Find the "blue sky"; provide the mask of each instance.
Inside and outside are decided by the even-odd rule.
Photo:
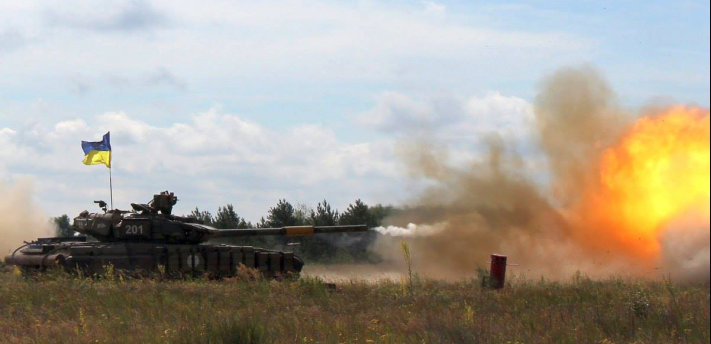
[[[650,103],[678,102],[709,107],[709,2],[696,1],[531,1],[527,2],[473,1],[300,1],[127,1],[3,2],[0,8],[0,181],[9,186],[29,179],[38,205],[51,214],[76,212],[91,206],[91,199],[105,197],[105,170],[81,165],[80,140],[99,139],[105,131],[112,130],[118,206],[143,199],[164,188],[179,191],[185,210],[197,204],[209,209],[230,202],[250,220],[255,220],[281,197],[310,205],[325,197],[341,209],[358,196],[369,202],[402,202],[418,190],[394,156],[394,144],[425,127],[431,135],[444,138],[462,158],[475,154],[477,137],[493,131],[523,137],[540,80],[560,67],[591,64],[605,75],[624,106],[635,108]]]

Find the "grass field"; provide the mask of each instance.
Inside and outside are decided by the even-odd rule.
[[[238,279],[219,281],[200,279],[175,281],[143,280],[125,280],[115,275],[102,279],[73,278],[59,273],[37,279],[23,277],[8,267],[2,267],[0,274],[0,342],[5,343],[709,343],[709,285],[679,285],[666,281],[632,281],[614,278],[597,282],[577,275],[564,282],[536,281],[513,278],[504,291],[484,290],[477,279],[454,282],[416,279],[411,285],[405,281],[343,281],[333,288],[318,278],[308,277],[295,281],[278,282],[269,280],[247,281]]]

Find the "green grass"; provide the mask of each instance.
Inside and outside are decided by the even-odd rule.
[[[27,278],[16,274],[8,267],[0,268],[0,342],[5,343],[709,343],[709,285],[680,285],[663,281],[637,281],[613,278],[601,281],[594,281],[578,275],[565,282],[535,281],[516,278],[502,291],[484,290],[477,279],[451,282],[414,278],[411,293],[408,281],[345,281],[332,288],[318,278],[303,278],[297,281],[186,280],[174,281],[76,278],[57,273],[37,278]]]

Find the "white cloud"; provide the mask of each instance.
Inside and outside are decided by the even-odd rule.
[[[530,133],[526,129],[533,118],[533,105],[521,98],[510,96],[504,96],[497,92],[492,92],[480,97],[475,96],[469,97],[445,96],[438,97],[424,96],[417,97],[396,92],[386,92],[377,98],[374,108],[358,116],[357,121],[376,130],[396,135],[405,136],[437,135],[440,139],[444,138],[453,141],[463,141],[480,140],[484,134],[499,133],[506,136],[526,136]]]
[[[99,115],[88,121],[76,119],[59,122],[49,127],[38,125],[19,131],[7,128],[0,129],[0,172],[11,178],[26,174],[35,176],[39,194],[52,195],[43,199],[44,204],[61,212],[78,211],[94,198],[106,198],[104,173],[101,166],[86,167],[80,163],[83,156],[79,140],[99,140],[105,132],[111,131],[113,164],[117,205],[125,207],[128,202],[139,201],[162,189],[176,190],[191,202],[182,205],[183,212],[196,205],[210,209],[231,201],[252,220],[258,219],[278,198],[287,197],[293,201],[314,202],[329,196],[331,201],[342,206],[358,197],[366,197],[390,190],[399,195],[390,181],[398,175],[399,167],[392,157],[392,146],[387,140],[349,144],[339,140],[331,130],[321,125],[296,125],[282,132],[274,131],[234,115],[224,113],[217,107],[194,116],[190,122],[155,126],[122,112],[110,112]]]
[[[0,69],[0,75],[34,75],[72,79],[78,72],[90,79],[104,80],[120,70],[119,78],[136,79],[157,67],[170,72],[155,76],[182,89],[184,85],[207,80],[225,82],[224,77],[269,80],[381,81],[398,79],[404,73],[437,76],[440,64],[456,62],[461,68],[458,74],[487,70],[486,64],[496,61],[508,73],[519,70],[528,72],[528,65],[537,62],[549,64],[582,55],[591,48],[589,40],[559,32],[530,32],[479,27],[475,21],[446,18],[444,5],[429,1],[415,6],[318,1],[215,1],[207,2],[158,0],[120,3],[84,1],[65,1],[49,7],[43,2],[31,2],[23,8],[0,9],[24,18],[0,23],[0,32],[10,29],[31,40],[6,55]],[[527,66],[521,66],[518,56],[526,55]]]
[[[224,114],[216,107],[204,113],[194,115],[190,123],[176,123],[166,127],[153,126],[122,113],[108,113],[98,116],[93,136],[100,137],[100,133],[111,130],[114,144],[116,168],[137,174],[159,174],[174,171],[184,175],[201,175],[222,169],[243,170],[251,167],[263,169],[261,173],[295,182],[314,183],[329,179],[343,179],[347,166],[334,165],[344,154],[350,159],[357,158],[357,151],[338,141],[329,129],[315,125],[298,125],[283,133],[274,132],[234,115]],[[65,127],[66,122],[56,126]]]
[[[87,125],[85,121],[81,119],[77,119],[73,120],[60,122],[55,125],[54,130],[58,134],[68,134],[84,132],[87,130]]]
[[[9,128],[4,128],[0,129],[0,137],[8,136],[16,134],[15,133],[15,131]]]

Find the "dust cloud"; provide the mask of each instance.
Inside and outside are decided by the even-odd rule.
[[[689,271],[683,278],[693,278],[693,271],[704,269],[708,281],[709,261],[709,236],[708,213],[705,224],[694,222],[690,231],[689,221],[672,224],[661,240],[662,252],[655,257],[645,256],[631,249],[608,230],[602,230],[580,220],[599,215],[605,218],[614,214],[588,214],[580,216],[579,212],[587,210],[584,197],[592,185],[600,184],[599,164],[608,147],[617,144],[637,119],[635,114],[620,107],[613,92],[599,73],[589,66],[559,70],[544,81],[535,102],[535,119],[536,145],[545,162],[547,179],[542,182],[539,174],[526,167],[527,159],[517,153],[515,142],[508,142],[494,133],[487,140],[488,152],[463,166],[450,163],[446,145],[431,137],[401,143],[398,148],[401,159],[405,162],[412,177],[427,180],[431,185],[409,205],[396,211],[379,230],[382,234],[372,248],[390,264],[404,264],[399,242],[404,239],[410,243],[415,271],[429,277],[442,278],[475,277],[477,267],[486,267],[491,253],[499,253],[508,255],[512,273],[522,273],[530,277],[567,278],[578,271],[594,277],[617,275],[651,277],[679,270],[679,252],[693,249],[692,258],[686,258]]]
[[[696,281],[709,283],[710,279],[710,230],[709,211],[711,204],[706,204],[704,208],[693,209],[679,217],[669,224],[661,234],[660,239],[662,247],[662,268],[670,278],[683,281]]]
[[[39,210],[32,200],[32,184],[28,181],[19,181],[12,184],[5,184],[0,181],[0,234],[1,238],[0,243],[0,259],[22,245],[23,241],[33,240],[39,237],[51,236],[55,234],[55,230],[54,225],[50,222],[49,217]]]

